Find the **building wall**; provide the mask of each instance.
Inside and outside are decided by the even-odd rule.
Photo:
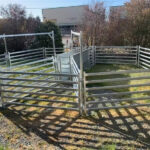
[[[80,5],[82,6],[78,6],[66,7],[54,8],[44,9],[42,10],[43,16],[44,21],[48,21],[47,20],[55,22],[58,25],[76,25],[80,23],[83,17],[85,10],[86,5]]]

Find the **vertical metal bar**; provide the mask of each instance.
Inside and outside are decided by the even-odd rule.
[[[96,46],[94,46],[94,65],[96,65]]]
[[[8,63],[9,69],[11,66],[11,57],[9,51],[8,53]]]
[[[47,49],[43,48],[43,59],[47,58],[46,57],[46,50]]]
[[[62,71],[62,66],[61,57],[59,57],[59,64],[58,62],[59,66],[60,67],[58,67],[60,71],[60,73],[64,73]],[[61,81],[62,80],[62,76],[60,76]]]
[[[84,92],[83,97],[83,101],[84,111],[85,115],[87,111],[86,110],[86,77],[84,72],[83,77],[83,94]]]
[[[71,60],[71,56],[69,56],[69,60],[70,70],[70,74],[72,74],[72,65]],[[72,81],[72,76],[70,76],[70,80]]]
[[[3,95],[2,90],[3,89],[1,85],[0,88],[0,100],[2,108],[4,105]],[[3,82],[1,81],[0,81],[1,84]]]
[[[81,116],[83,113],[82,104],[83,106],[82,101],[82,96],[81,92],[82,94],[81,87],[80,75],[79,74],[78,81],[78,102],[79,112]]]
[[[7,41],[6,40],[5,34],[3,34],[4,36],[3,40],[4,42],[5,49],[5,53],[8,53]]]
[[[56,59],[56,53],[55,40],[54,31],[52,31],[52,38],[53,46],[54,56]]]
[[[80,84],[81,94],[81,98],[80,96],[82,105],[84,105],[83,98],[84,100],[84,94],[83,83],[84,85],[83,76],[84,78],[83,69],[83,51],[82,38],[82,32],[80,32],[79,40],[80,44]],[[84,109],[84,108],[83,107],[83,109]]]
[[[138,67],[140,67],[140,46],[138,46]]]

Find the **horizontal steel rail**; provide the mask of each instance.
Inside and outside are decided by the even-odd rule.
[[[27,79],[23,78],[19,79],[15,78],[0,78],[0,80],[4,80],[15,81],[21,81],[34,82],[42,82],[55,83],[62,83],[67,84],[65,83],[70,84],[74,84],[79,83],[74,81],[70,81],[56,80],[42,80],[38,79],[40,80],[31,79]]]
[[[150,79],[150,76],[143,76],[141,77],[133,77],[123,78],[119,78],[107,79],[95,80],[85,81],[85,83],[90,84],[95,83],[99,83],[112,82],[125,81],[133,80],[146,79]]]
[[[18,93],[23,94],[34,95],[38,95],[42,96],[40,95],[50,96],[63,97],[76,98],[78,98],[78,96],[71,95],[61,94],[53,94],[38,92],[32,92],[28,91],[30,92],[20,91],[6,90],[1,90],[1,92],[10,93]]]
[[[112,96],[119,96],[123,95],[136,94],[145,93],[149,93],[150,91],[150,90],[146,90],[144,91],[140,91],[126,92],[113,92],[109,93],[95,94],[88,95],[86,96],[90,98],[91,97],[96,97],[109,96],[107,95]]]
[[[67,101],[55,100],[44,99],[34,98],[20,97],[7,96],[3,96],[3,98],[13,99],[17,100],[15,99],[19,100],[30,101],[40,101],[53,103],[57,103],[70,104],[75,105],[78,103],[74,102]]]
[[[144,62],[140,62],[140,64],[147,66],[145,67],[150,67],[150,64],[148,64]]]
[[[122,59],[120,58],[127,59],[132,59],[130,58],[135,59],[135,57],[130,56],[132,57],[128,56],[129,57],[123,56],[114,56],[116,57],[112,56],[96,56],[96,58],[110,58],[119,59],[117,58]]]
[[[8,72],[4,71],[6,72],[0,71],[0,74],[12,74],[16,75],[14,74],[27,75],[37,75],[50,76],[71,76],[78,77],[78,75],[76,74],[64,74],[60,73],[62,74],[58,73],[41,73],[27,72]]]
[[[142,55],[141,53],[140,57],[143,57],[147,59],[150,59],[150,57],[148,56]]]
[[[140,58],[140,63],[144,63],[142,61],[146,62],[146,63],[150,64],[150,61],[143,58]]]
[[[44,48],[40,48],[36,49],[33,49],[20,51],[15,52],[11,52],[10,55],[14,55],[19,56],[15,54],[19,54],[22,53],[35,52],[42,51],[43,49]],[[14,57],[16,56],[11,56]]]
[[[118,48],[129,49],[127,48],[131,49],[134,48],[132,49],[136,48],[135,49],[138,47],[134,46],[96,46],[96,48]]]
[[[28,59],[32,58],[30,59],[34,58],[32,59],[36,58],[43,57],[43,54],[39,54],[41,55],[36,55],[30,56],[32,55],[26,56],[26,55],[21,58],[13,59],[11,59],[11,62],[16,61],[22,61],[24,59],[30,60]]]
[[[104,58],[100,59],[96,59],[97,62],[97,60],[100,61],[105,61],[114,62],[115,60],[119,62],[135,62],[135,60],[127,59],[129,60],[123,59],[117,59],[115,58],[111,59],[107,59]]]
[[[150,51],[150,49],[148,48],[140,47],[141,50],[145,50]]]
[[[117,71],[104,72],[92,73],[85,73],[86,78],[87,77],[91,76],[95,76],[108,75],[114,75],[121,74],[134,73],[143,73],[150,72],[150,69],[147,70],[143,69],[139,69],[137,70],[131,70]]]
[[[11,69],[18,67],[22,67],[26,65],[32,65],[38,63],[40,63],[47,60],[47,61],[53,59],[51,58],[48,58],[40,60],[27,63],[18,65],[11,67]]]
[[[98,87],[86,88],[85,90],[87,91],[100,90],[112,89],[123,88],[136,87],[146,86],[150,86],[150,83],[145,83],[147,84],[140,84],[126,85],[118,85],[110,86]]]
[[[62,89],[62,87],[58,88],[59,87],[55,88],[57,87],[51,87],[47,86],[49,87],[45,86],[35,86],[23,85],[9,84],[0,84],[0,86],[13,87],[19,87],[28,88],[41,89],[47,89],[60,90],[65,90],[72,91],[76,91],[79,89],[71,88],[67,88],[63,87]]]
[[[150,55],[150,53],[148,52],[142,51],[142,50],[139,52],[147,55]]]
[[[7,38],[16,37],[29,36],[34,36],[47,35],[51,35],[53,31],[52,32],[38,33],[33,33],[19,34],[6,35],[4,34],[5,35],[0,35],[0,38]]]

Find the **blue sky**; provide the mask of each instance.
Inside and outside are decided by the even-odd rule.
[[[100,1],[98,0],[0,0],[0,6],[6,6],[7,4],[14,3],[20,4],[26,7],[28,14],[32,13],[34,17],[35,16],[40,16],[38,17],[42,18],[42,8],[51,8],[58,7],[73,6],[80,5],[89,4],[94,1]],[[125,2],[129,0],[103,0],[105,4],[106,7],[119,5],[123,5],[124,1]]]

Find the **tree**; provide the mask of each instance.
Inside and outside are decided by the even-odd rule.
[[[126,35],[126,39],[125,39],[127,44],[136,45],[141,45],[146,47],[150,47],[150,0],[131,0],[130,2],[126,3],[125,7],[127,11],[127,15],[128,23],[127,31],[125,35]]]
[[[97,2],[85,8],[85,12],[82,23],[81,28],[81,29],[84,33],[84,39],[86,44],[89,45],[103,45],[105,40],[106,23],[106,16],[105,11],[106,11],[104,7],[104,3],[102,2]]]
[[[120,6],[116,7],[112,7],[110,10],[108,23],[107,21],[108,26],[107,31],[106,37],[107,35],[107,39],[105,44],[107,45],[118,46],[123,46],[125,44],[124,37],[124,32],[126,31],[128,23],[127,25],[127,23],[126,12],[124,6]]]
[[[40,24],[40,19],[38,18],[34,18],[31,16],[27,17],[26,13],[25,8],[20,5],[15,4],[11,4],[6,7],[1,7],[0,10],[0,14],[2,17],[2,19],[0,19],[0,34],[18,34],[35,32],[35,28]],[[34,37],[20,37],[18,38],[7,38],[8,49],[10,52],[15,51],[21,50],[24,49],[29,48],[32,41],[33,41]],[[0,47],[2,51],[0,52],[3,53],[4,53],[4,44],[2,40],[1,39]]]
[[[41,32],[49,32],[54,31],[55,37],[55,45],[57,48],[62,47],[63,47],[61,34],[59,29],[58,26],[57,26],[53,23],[48,21],[48,22],[41,23],[39,27],[37,28],[36,32],[40,33]],[[33,47],[40,47],[38,46],[43,47],[51,47],[53,46],[51,38],[47,35],[43,36],[44,35],[40,36],[37,36],[35,41]]]

